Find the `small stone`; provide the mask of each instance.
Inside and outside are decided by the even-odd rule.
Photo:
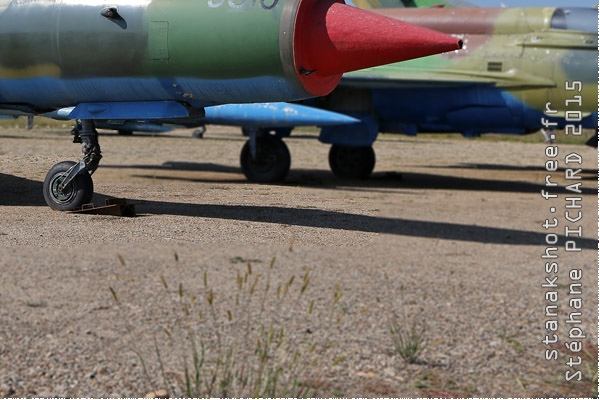
[[[144,397],[147,398],[169,399],[169,396],[166,390],[162,389],[158,390],[147,393]]]

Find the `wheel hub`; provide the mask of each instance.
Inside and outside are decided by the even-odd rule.
[[[67,174],[63,173],[53,177],[50,186],[51,189],[50,192],[52,196],[58,204],[59,203],[66,204],[71,202],[75,196],[76,192],[73,188],[73,184],[70,184],[62,190],[60,188],[63,181]]]

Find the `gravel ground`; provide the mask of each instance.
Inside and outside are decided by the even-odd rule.
[[[580,188],[583,220],[571,224],[564,218],[566,191],[558,191],[558,199],[545,201],[540,195],[546,177],[544,144],[384,135],[376,143],[377,167],[369,181],[345,181],[334,178],[327,165],[327,147],[314,140],[315,134],[307,131],[286,140],[292,155],[292,172],[282,185],[259,185],[246,182],[237,162],[244,139],[234,128],[210,127],[203,140],[193,139],[186,129],[158,136],[136,135],[127,138],[107,132],[101,136],[104,158],[94,177],[96,205],[111,197],[124,197],[136,204],[137,218],[59,213],[46,208],[41,192],[44,175],[55,162],[79,159],[79,145],[71,144],[67,130],[0,128],[0,354],[0,397],[138,397],[167,388],[169,395],[182,395],[177,381],[193,354],[190,336],[205,344],[207,359],[214,359],[217,349],[235,349],[236,366],[259,367],[255,352],[261,328],[283,327],[282,346],[271,345],[270,365],[290,366],[293,377],[316,388],[313,396],[360,397],[579,397],[592,395],[595,387],[589,379],[597,365],[598,321],[598,242],[597,151],[587,147],[559,144],[562,169],[565,155],[575,152],[583,157]],[[546,232],[559,233],[562,244],[565,226],[582,227],[583,239],[575,238],[582,252],[558,251],[558,273],[545,272]],[[406,363],[395,350],[391,323],[403,331],[422,328],[425,348],[414,363]],[[559,320],[558,344],[543,344],[548,320]],[[548,292],[558,292],[558,318],[545,316]],[[565,323],[578,297],[583,300],[581,324]],[[568,328],[580,327],[587,339],[568,338]],[[557,289],[542,288],[546,278],[557,275]],[[546,231],[541,224],[557,216],[560,226]],[[581,382],[566,381],[565,374],[581,370]],[[582,355],[582,366],[568,367],[565,362]],[[552,180],[565,187],[562,171],[552,173]],[[580,296],[569,292],[572,283],[583,283]],[[547,361],[544,354],[557,348],[558,360]],[[569,277],[570,270],[583,270],[580,282]],[[584,349],[568,349],[563,342],[583,343]],[[228,395],[245,396],[252,394],[233,387]],[[290,358],[297,349],[301,359]]]

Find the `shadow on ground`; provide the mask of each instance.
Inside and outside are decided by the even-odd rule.
[[[420,220],[369,216],[333,211],[272,206],[246,206],[207,204],[192,204],[172,202],[151,201],[139,199],[129,201],[136,204],[138,214],[143,215],[161,214],[244,221],[250,221],[308,227],[346,230],[428,238],[485,243],[546,246],[545,232],[526,231],[514,229]],[[46,206],[42,193],[42,182],[30,180],[0,173],[0,206]],[[446,189],[474,185],[473,180],[433,175],[414,174],[414,181],[419,183],[417,187],[414,183],[407,187],[436,188],[443,184]],[[485,190],[479,186],[497,188],[502,185],[504,191],[537,192],[543,186],[519,182],[501,182],[490,180],[484,180],[477,185],[478,190]],[[579,238],[576,242],[579,248],[598,250],[598,240],[590,238]],[[359,183],[371,187],[383,182],[398,179],[383,178]],[[102,194],[95,194],[94,201],[97,205],[102,205],[109,196]],[[558,245],[563,246],[567,238],[560,235]],[[397,184],[406,187],[406,178]]]
[[[0,173],[0,206],[18,206],[22,205],[29,206],[39,206],[46,205],[42,191],[43,187],[43,183],[11,175]]]
[[[546,233],[514,229],[409,219],[380,217],[325,210],[293,208],[276,206],[246,206],[207,204],[193,204],[134,200],[140,213],[163,214],[243,221],[248,221],[318,228],[336,229],[417,237],[484,243],[546,246]],[[576,241],[579,248],[598,250],[598,239],[582,238]],[[558,246],[563,246],[567,238],[559,234]]]
[[[374,173],[368,180],[352,180],[336,178],[331,171],[312,169],[296,169],[291,170],[286,180],[279,184],[306,187],[314,187],[349,190],[375,190],[379,188],[457,190],[526,193],[539,193],[543,189],[549,190],[542,180],[538,183],[511,180],[459,177],[444,174],[381,172]],[[134,177],[164,180],[175,180],[204,183],[249,183],[242,174],[241,168],[221,164],[168,161],[160,165],[128,165],[124,166],[110,165],[103,165],[102,168],[112,168],[160,171],[153,174],[134,174]],[[496,176],[500,176],[503,171],[544,172],[544,168],[532,167],[517,167],[513,165],[479,165],[469,164],[462,166],[450,166],[442,168],[451,171],[458,168],[497,171]],[[596,195],[598,191],[597,187],[598,171],[592,170],[581,171],[582,179],[592,181],[589,185],[583,185],[581,189],[582,194]],[[189,172],[191,176],[175,176],[164,173],[170,171]],[[231,178],[225,178],[220,175],[211,175],[201,176],[202,172],[208,173],[231,174]],[[557,187],[552,193],[571,193],[563,187]],[[564,171],[557,171],[564,176]]]

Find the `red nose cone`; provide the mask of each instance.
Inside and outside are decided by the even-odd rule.
[[[296,29],[306,33],[299,35],[295,35],[294,42],[296,68],[300,78],[309,91],[316,95],[322,95],[321,91],[335,81],[334,86],[338,83],[342,73],[460,49],[462,44],[458,39],[441,33],[336,2],[318,1],[318,3],[300,10],[297,17]]]

